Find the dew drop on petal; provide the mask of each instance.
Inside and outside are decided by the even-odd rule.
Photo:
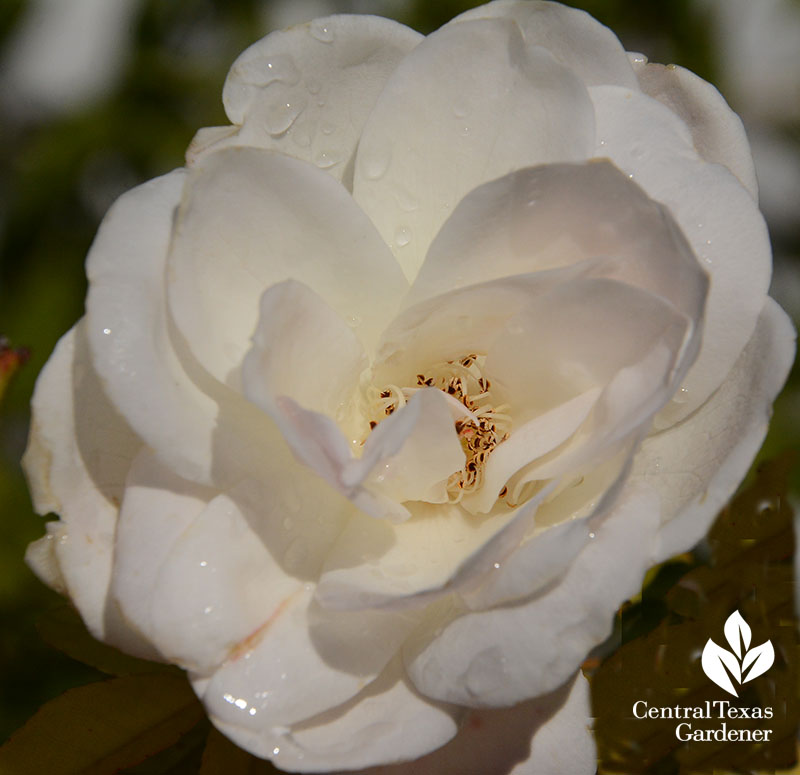
[[[296,84],[300,78],[300,72],[291,57],[287,55],[274,55],[267,58],[261,57],[237,64],[234,69],[236,74],[241,81],[252,86],[263,87],[277,81],[291,85]]]
[[[331,27],[322,20],[316,19],[309,24],[309,33],[314,39],[324,43],[331,43],[334,39],[334,33]]]
[[[362,318],[356,314],[352,314],[347,317],[347,325],[351,328],[355,328],[359,327],[362,323]]]
[[[270,104],[267,108],[264,118],[264,126],[271,136],[279,136],[285,133],[293,124],[304,108],[303,103],[296,100],[290,101],[283,99]]]
[[[338,156],[333,151],[324,151],[317,154],[314,159],[314,163],[321,169],[327,169],[336,164],[339,160]]]
[[[399,247],[404,247],[410,243],[411,239],[411,233],[410,229],[406,226],[399,226],[395,233],[395,244]]]
[[[387,149],[382,150],[374,149],[364,150],[364,152],[359,159],[361,164],[364,176],[369,180],[378,180],[385,174],[389,166],[391,156],[391,152]]]

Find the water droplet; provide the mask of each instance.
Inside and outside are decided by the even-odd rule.
[[[335,130],[335,126],[328,122],[324,122],[320,124],[320,129],[323,135],[331,135]]]
[[[106,335],[110,335],[111,333],[111,329],[109,328],[104,328],[103,330],[103,334]]]
[[[273,103],[267,107],[264,118],[264,126],[271,136],[279,136],[285,133],[292,125],[305,107],[303,103],[297,100],[289,101],[283,99]]]
[[[416,211],[419,207],[419,202],[406,191],[402,189],[394,192],[395,198],[400,209],[404,212],[410,213]]]
[[[399,247],[403,247],[409,244],[411,240],[411,233],[410,229],[406,226],[399,226],[395,233],[395,244]]]
[[[469,136],[470,132],[470,127],[467,125],[461,125],[458,130],[459,135],[463,137]]]
[[[250,713],[248,714],[252,716],[256,715],[257,711],[257,709],[253,707],[251,707],[248,712]]]
[[[588,536],[590,539],[594,539],[596,536],[597,535],[593,532],[590,532],[588,535]]]
[[[285,517],[282,523],[285,530],[290,530],[292,527],[294,523],[293,519],[290,517]]]
[[[208,562],[204,560],[199,563],[200,567],[207,567],[208,563]]]
[[[339,160],[337,155],[332,151],[324,151],[317,154],[314,159],[315,164],[322,169],[327,169],[335,165]]]
[[[213,612],[213,606],[207,606],[203,609],[203,613],[207,615]]]
[[[367,148],[359,157],[359,161],[365,177],[369,180],[378,180],[386,173],[391,159],[391,153],[388,148],[382,150],[373,148]]]
[[[634,175],[635,174],[631,173],[629,175],[628,173],[628,178],[632,180],[634,179]]]
[[[679,404],[685,404],[689,397],[689,390],[685,387],[681,387],[676,393],[673,398],[674,403]]]
[[[274,756],[275,755],[279,754],[280,750],[280,748],[278,747],[274,747],[272,752]]]
[[[334,33],[330,25],[325,23],[324,20],[316,19],[309,24],[309,34],[315,39],[324,43],[331,43],[334,39]]]
[[[465,118],[468,114],[468,110],[467,106],[461,103],[456,103],[453,107],[453,114],[456,118],[461,119]]]
[[[362,319],[358,314],[353,314],[347,317],[347,325],[352,328],[358,328],[362,323]]]
[[[494,569],[500,569],[501,565],[499,562],[495,562],[493,565]]]
[[[259,87],[263,87],[277,81],[291,85],[296,84],[300,78],[300,72],[291,57],[287,55],[274,55],[267,58],[260,57],[234,65],[234,70],[239,79],[246,84]]]

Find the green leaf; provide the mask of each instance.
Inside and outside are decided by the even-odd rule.
[[[42,639],[48,644],[76,660],[110,675],[121,676],[145,673],[168,672],[178,677],[182,675],[181,671],[175,667],[135,658],[125,654],[114,648],[94,639],[75,610],[67,604],[48,611],[37,620],[37,628]]]
[[[203,710],[185,679],[165,674],[120,677],[72,689],[43,706],[0,750],[0,775],[111,775],[124,767],[132,766],[173,744],[203,717]]]
[[[258,758],[239,748],[214,728],[208,735],[208,739],[203,756],[199,775],[267,775],[278,772],[271,763]]]

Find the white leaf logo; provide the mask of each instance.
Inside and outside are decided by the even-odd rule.
[[[701,665],[704,672],[712,681],[729,693],[739,696],[732,678],[739,684],[749,681],[765,673],[774,663],[774,649],[770,640],[749,650],[751,635],[750,628],[737,609],[725,622],[724,633],[733,653],[719,646],[711,638],[707,641],[702,654]]]

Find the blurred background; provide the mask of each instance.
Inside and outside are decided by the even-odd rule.
[[[0,0],[0,333],[9,341],[0,355],[0,703],[0,740],[4,739],[47,699],[101,675],[47,646],[37,635],[36,618],[60,601],[33,577],[22,560],[26,544],[43,533],[42,519],[34,515],[18,462],[26,441],[30,399],[35,379],[58,339],[82,314],[86,283],[82,264],[101,217],[117,196],[134,185],[182,165],[184,152],[197,127],[227,124],[221,105],[221,87],[230,64],[244,48],[271,30],[335,12],[372,13],[392,17],[426,34],[478,2],[411,0]],[[763,208],[771,232],[776,259],[772,295],[800,322],[800,0],[572,0],[614,30],[628,50],[645,52],[651,61],[685,65],[716,85],[745,122],[755,155]],[[762,458],[796,446],[800,435],[800,383],[796,369],[780,400]],[[791,490],[800,493],[796,466]]]

